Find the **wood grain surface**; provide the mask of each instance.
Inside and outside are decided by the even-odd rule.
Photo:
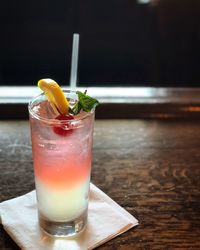
[[[200,121],[192,120],[141,120],[98,120],[95,125],[94,140],[94,152],[92,181],[118,203],[136,217],[139,221],[139,225],[103,245],[97,249],[102,250],[192,250],[200,250]],[[0,201],[16,197],[32,190],[34,186],[28,121],[0,121]],[[0,250],[15,250],[19,249],[7,234],[1,225],[0,230]]]

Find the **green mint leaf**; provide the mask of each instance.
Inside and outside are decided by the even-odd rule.
[[[78,99],[79,101],[78,102],[81,107],[82,110],[86,112],[90,112],[93,108],[99,104],[98,100],[95,100],[97,99],[91,97],[88,95],[85,94],[87,93],[83,93],[79,91],[77,91]]]
[[[74,114],[72,115],[76,115],[80,112],[81,108],[80,102],[78,101],[73,108],[69,108],[69,113]]]
[[[98,100],[87,95],[86,94],[87,91],[86,91],[83,93],[79,91],[76,92],[78,96],[78,100],[74,107],[73,108],[69,108],[69,112],[74,115],[77,115],[81,110],[81,109],[86,112],[90,112],[93,108],[99,104]]]

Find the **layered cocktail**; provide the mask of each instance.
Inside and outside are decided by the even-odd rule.
[[[95,105],[89,110],[80,109],[76,114],[72,114],[77,108],[80,96],[76,92],[64,91],[64,95],[68,103],[68,110],[71,110],[71,115],[68,111],[64,114],[60,114],[57,106],[53,104],[46,93],[35,98],[29,105],[30,122],[31,126],[32,145],[35,179],[38,207],[39,221],[41,228],[51,235],[60,236],[68,236],[76,234],[83,230],[86,224],[87,218],[88,200],[90,179],[92,155],[92,144],[94,117],[94,111]]]

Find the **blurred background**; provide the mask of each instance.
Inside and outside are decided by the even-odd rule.
[[[200,87],[200,0],[100,0],[65,0],[55,1],[51,0],[17,1],[1,1],[0,16],[1,30],[0,49],[0,86],[25,85],[35,86],[38,79],[48,77],[55,79],[61,84],[67,85],[70,77],[70,71],[72,40],[73,33],[80,33],[79,74],[79,86],[135,86],[196,87]]]

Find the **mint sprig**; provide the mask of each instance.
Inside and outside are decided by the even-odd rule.
[[[78,100],[74,107],[69,109],[69,112],[73,114],[74,115],[76,115],[82,110],[86,112],[90,112],[93,108],[99,104],[98,100],[92,97],[91,97],[85,93],[83,93],[79,91],[76,92],[76,93],[78,96]]]

